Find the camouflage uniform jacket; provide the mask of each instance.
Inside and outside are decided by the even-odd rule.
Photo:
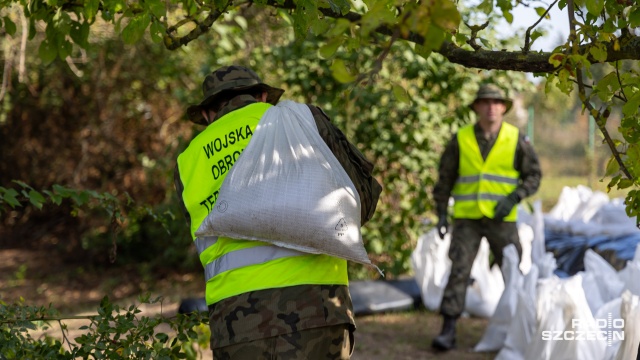
[[[539,187],[542,175],[538,158],[527,136],[520,133],[516,149],[514,161],[514,167],[520,174],[520,180],[515,192],[521,200],[535,193]],[[458,178],[459,156],[459,147],[456,133],[446,146],[440,161],[439,170],[439,178],[433,190],[433,194],[436,205],[437,214],[441,214],[446,213],[449,199],[452,190]],[[476,123],[474,126],[474,130],[481,153],[485,161],[496,140],[497,134],[488,138],[485,137],[480,126]]]
[[[290,333],[311,328],[343,324],[349,324],[355,329],[351,298],[347,286],[339,285],[301,285],[282,288],[255,291],[224,299],[209,306],[211,334],[211,349],[233,344]],[[373,165],[348,141],[343,133],[331,123],[327,115],[320,109],[312,105],[308,105],[313,115],[320,134],[350,177],[360,195],[362,207],[362,224],[366,223],[374,213],[382,187],[372,175]],[[240,95],[230,100],[216,115],[216,120],[226,114],[256,101],[252,96]],[[183,187],[176,167],[174,179],[178,195],[181,200]],[[188,220],[188,216],[184,204],[180,201]]]

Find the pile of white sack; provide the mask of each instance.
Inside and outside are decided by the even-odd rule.
[[[594,224],[585,225],[585,216],[590,219],[609,219],[601,222],[608,230],[625,227],[625,231],[633,231],[627,225],[629,220],[605,216],[610,211],[619,212],[620,202],[604,200],[600,192],[591,199],[583,186],[578,189],[566,188],[551,214],[543,215],[540,202],[535,202],[533,215],[519,208],[518,227],[523,249],[523,258],[520,263],[514,246],[505,248],[502,269],[495,267],[489,269],[489,245],[484,239],[473,266],[471,276],[475,281],[468,287],[465,310],[469,315],[489,318],[489,323],[482,338],[473,350],[481,352],[497,352],[496,359],[521,360],[620,360],[637,358],[640,341],[640,246],[636,249],[635,256],[619,272],[593,250],[587,249],[584,256],[584,270],[568,277],[561,278],[554,274],[556,261],[552,253],[545,250],[544,227],[548,224],[580,229],[597,228]],[[412,262],[416,280],[421,289],[422,300],[427,309],[438,311],[450,268],[448,256],[449,236],[441,240],[434,229],[420,237],[412,256]],[[611,222],[621,222],[617,226]]]

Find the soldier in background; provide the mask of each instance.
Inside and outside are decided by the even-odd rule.
[[[230,159],[246,147],[259,121],[268,108],[276,104],[284,91],[264,84],[253,70],[240,66],[225,66],[206,76],[203,85],[204,100],[186,110],[191,121],[206,127],[178,157],[174,178],[176,189],[205,272],[206,289],[205,296],[209,311],[211,334],[210,343],[214,359],[268,359],[272,358],[309,359],[349,359],[353,350],[355,325],[348,284],[346,260],[326,255],[307,254],[259,242],[221,237],[196,238],[195,232],[214,206],[220,186],[233,165]],[[321,136],[352,180],[360,196],[362,225],[372,218],[382,188],[372,175],[373,166],[347,139],[319,107],[308,104]],[[215,164],[224,164],[224,171],[211,172]],[[207,151],[206,145],[211,143],[219,145],[212,151]],[[227,142],[219,140],[228,134]]]
[[[454,198],[453,219],[449,257],[452,262],[450,275],[443,296],[440,311],[444,319],[441,333],[431,342],[434,349],[448,350],[456,346],[456,321],[464,310],[466,293],[472,266],[478,251],[482,237],[487,238],[496,263],[501,266],[504,246],[514,244],[520,257],[522,252],[516,225],[517,215],[517,205],[522,199],[535,193],[539,187],[542,174],[537,156],[527,137],[519,132],[517,128],[503,121],[503,115],[512,107],[512,100],[506,97],[503,90],[494,84],[485,84],[479,88],[476,98],[470,106],[477,116],[477,122],[462,128],[450,139],[440,160],[438,181],[433,191],[438,219],[437,227],[440,238],[444,238],[448,230],[447,210],[450,196]]]

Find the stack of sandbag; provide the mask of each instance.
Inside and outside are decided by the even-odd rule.
[[[640,247],[637,247],[635,256],[622,271],[617,271],[593,250],[587,250],[584,261],[586,269],[570,277],[561,278],[553,274],[553,256],[549,252],[545,262],[534,263],[530,272],[525,276],[512,271],[506,275],[507,279],[517,279],[508,281],[495,313],[491,319],[482,339],[475,347],[475,351],[499,351],[496,359],[555,360],[559,359],[604,360],[637,359],[640,340],[640,290],[637,279],[640,274]],[[514,248],[505,248],[506,271],[518,260]],[[545,270],[538,272],[538,267]]]

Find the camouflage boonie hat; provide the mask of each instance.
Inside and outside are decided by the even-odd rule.
[[[507,113],[511,108],[513,103],[512,99],[506,97],[504,90],[496,85],[492,84],[485,84],[481,85],[477,93],[476,97],[470,106],[473,110],[473,104],[477,101],[481,99],[493,99],[500,100],[504,102],[506,106],[505,113]]]
[[[285,90],[272,87],[262,82],[259,76],[252,70],[243,66],[233,65],[219,68],[207,76],[204,81],[202,86],[204,98],[200,103],[189,106],[187,110],[187,114],[190,120],[196,124],[207,125],[206,121],[202,116],[201,109],[205,106],[215,103],[221,95],[229,91],[245,90],[255,88],[268,92],[266,102],[275,105]]]

